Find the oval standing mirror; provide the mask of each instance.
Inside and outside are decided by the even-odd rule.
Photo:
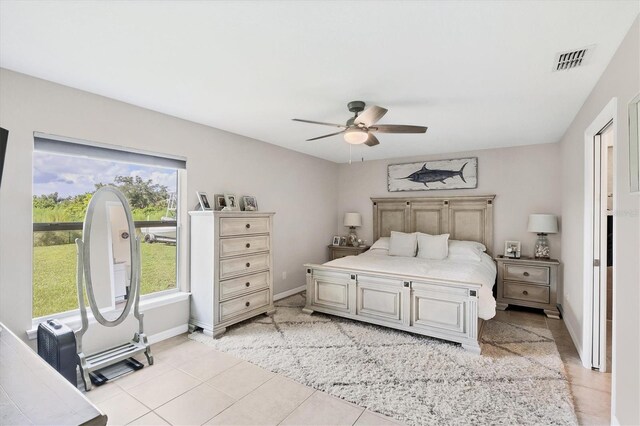
[[[118,325],[128,316],[135,298],[138,286],[138,264],[134,223],[127,200],[121,192],[111,187],[101,187],[93,196],[88,206],[83,229],[83,256],[85,284],[88,301],[94,316],[100,324],[110,327]]]

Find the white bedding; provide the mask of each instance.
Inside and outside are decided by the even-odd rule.
[[[491,258],[486,253],[482,253],[480,261],[463,258],[450,257],[443,260],[430,260],[412,257],[389,256],[387,250],[377,250],[373,249],[358,256],[349,256],[330,261],[324,265],[396,274],[419,276],[432,279],[440,279],[461,281],[481,284],[478,297],[478,317],[487,320],[493,318],[496,312],[496,302],[493,296],[492,291],[497,272],[495,264]]]

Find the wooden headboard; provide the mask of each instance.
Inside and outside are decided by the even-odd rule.
[[[476,241],[486,245],[488,255],[493,255],[493,203],[496,195],[486,195],[484,196],[423,197],[401,198],[372,198],[373,206],[373,224],[374,242],[381,237],[390,236],[391,231],[408,232],[421,232],[434,235],[449,233],[450,239]]]

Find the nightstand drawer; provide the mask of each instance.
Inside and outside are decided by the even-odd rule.
[[[333,259],[336,259],[352,255],[357,255],[358,253],[351,250],[346,250],[334,249],[332,255]]]
[[[548,285],[550,272],[549,267],[543,266],[520,265],[504,263],[504,280],[508,280],[521,281],[530,283]]]
[[[503,286],[503,292],[502,297],[509,299],[513,299],[538,303],[547,304],[550,302],[550,287],[545,286],[530,285],[504,281]]]

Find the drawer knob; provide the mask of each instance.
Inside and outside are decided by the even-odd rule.
[[[528,291],[524,290],[523,293],[523,295],[528,295]]]
[[[245,226],[248,230],[251,226],[248,222]]]
[[[246,264],[247,269],[249,266],[250,268],[250,264],[248,261]]]
[[[250,248],[251,244],[250,246],[250,243],[246,243],[246,248]]]
[[[530,275],[529,273],[525,271],[523,274],[526,278],[527,277]]]
[[[251,286],[250,285],[250,282],[246,282],[245,285],[247,287]]]
[[[249,307],[250,306],[250,302],[248,300],[245,304],[246,307]]]

